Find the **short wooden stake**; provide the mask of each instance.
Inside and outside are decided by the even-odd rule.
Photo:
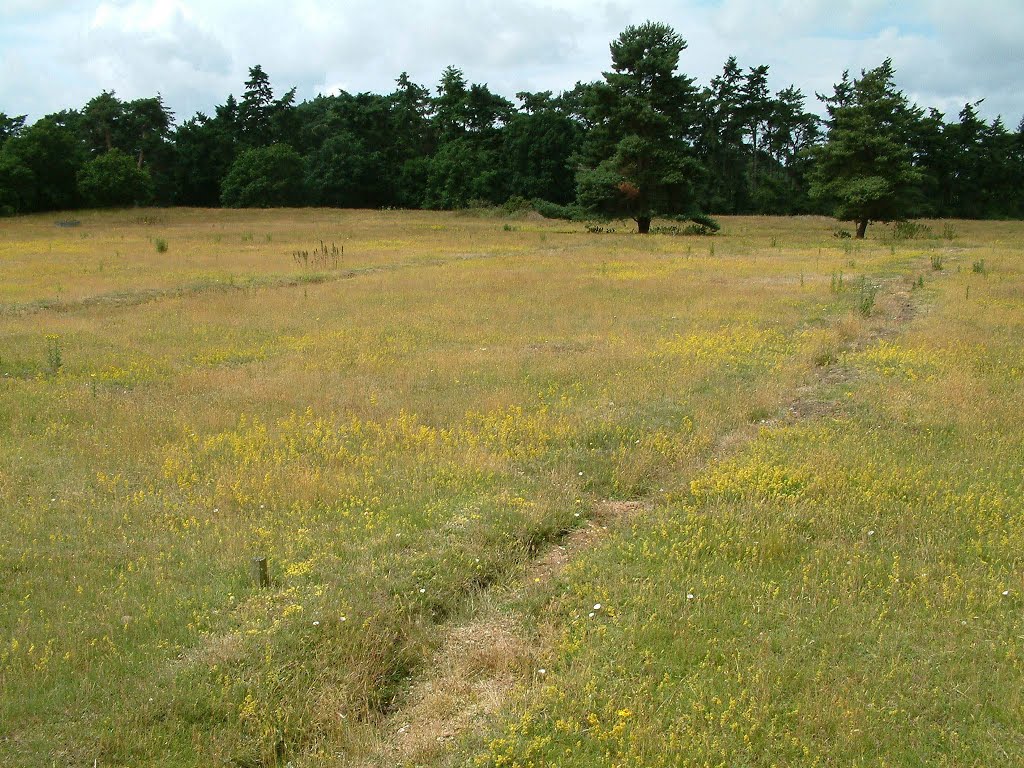
[[[253,561],[255,576],[257,583],[260,588],[268,588],[270,584],[268,561],[267,557],[255,557]]]

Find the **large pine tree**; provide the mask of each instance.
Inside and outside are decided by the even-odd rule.
[[[834,88],[833,97],[823,97],[829,114],[827,142],[814,150],[815,165],[811,175],[811,196],[832,203],[837,219],[856,221],[856,238],[863,238],[870,221],[891,221],[905,217],[912,208],[923,177],[914,165],[912,142],[916,126],[923,116],[922,111],[909,103],[905,95],[895,87],[892,60],[887,58],[879,67],[865,72],[851,83],[846,75]]]
[[[577,176],[579,205],[585,210],[602,216],[634,218],[640,233],[648,233],[653,216],[686,214],[693,206],[695,180],[701,173],[701,165],[693,158],[693,140],[696,129],[698,93],[692,79],[677,72],[680,54],[687,44],[668,24],[647,22],[639,26],[628,26],[611,45],[612,71],[604,73],[605,82],[592,85],[589,114],[594,124],[581,156],[582,171]]]

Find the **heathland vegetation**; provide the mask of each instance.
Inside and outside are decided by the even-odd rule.
[[[1012,766],[1024,762],[1022,525],[1023,224],[1003,222],[920,222],[875,228],[866,240],[836,239],[834,219],[723,217],[716,237],[626,234],[630,228],[464,213],[295,209],[267,211],[170,209],[80,213],[75,226],[55,227],[52,214],[7,219],[0,234],[0,764],[24,766],[373,765],[575,766],[862,765]],[[267,584],[251,565],[267,557]]]
[[[831,95],[819,95],[828,114],[819,118],[796,85],[770,92],[767,65],[744,67],[730,56],[719,75],[702,87],[683,73],[685,41],[667,25],[651,22],[626,29],[611,45],[611,67],[598,82],[576,84],[559,94],[519,92],[514,103],[448,66],[433,91],[400,74],[392,94],[340,93],[297,103],[294,88],[277,97],[262,66],[251,67],[241,98],[230,95],[210,115],[197,114],[178,123],[159,95],[125,102],[106,90],[81,107],[46,116],[33,124],[0,112],[0,210],[9,213],[139,204],[246,207],[291,206],[452,209],[491,205],[535,208],[547,216],[631,216],[645,232],[653,217],[698,217],[697,226],[711,226],[700,214],[828,214],[856,222],[854,233],[861,237],[868,223],[919,217],[1014,218],[1024,216],[1024,122],[1015,129],[979,118],[978,103],[967,103],[955,118],[913,105],[897,87],[889,60],[855,78],[844,72]]]
[[[954,122],[916,107],[897,89],[891,61],[838,82],[819,120],[795,86],[770,95],[764,65],[743,70],[735,59],[705,88],[679,71],[686,41],[662,23],[627,28],[611,45],[611,71],[562,93],[517,93],[518,107],[449,66],[434,94],[402,75],[391,95],[275,96],[265,71],[253,66],[243,96],[178,124],[159,97],[123,102],[110,92],[33,124],[0,114],[0,209],[0,298],[0,764],[23,766],[631,766],[1010,766],[1024,764],[1024,430],[1023,223],[1003,220],[1024,214],[1024,129],[983,122],[969,103]]]

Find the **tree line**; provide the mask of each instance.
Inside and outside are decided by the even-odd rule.
[[[632,216],[643,233],[656,215],[703,220],[699,214],[831,214],[856,222],[859,236],[870,222],[912,217],[1018,218],[1024,215],[1024,120],[1012,131],[998,118],[989,123],[979,116],[977,103],[966,104],[955,118],[916,106],[897,88],[891,60],[854,78],[845,72],[830,94],[817,94],[828,114],[822,118],[807,108],[807,96],[794,85],[772,93],[766,65],[743,66],[732,56],[707,86],[700,86],[678,68],[687,43],[668,25],[649,22],[629,27],[610,44],[611,68],[600,80],[559,92],[519,92],[514,102],[467,78],[461,69],[449,65],[432,90],[400,74],[391,94],[341,93],[296,103],[295,88],[277,96],[263,67],[252,67],[240,98],[230,95],[210,115],[199,113],[179,123],[159,95],[125,102],[106,90],[81,107],[50,114],[32,124],[0,112],[0,213],[14,213],[139,204],[251,207],[287,206],[384,207],[451,209],[482,205],[533,206],[548,216]]]

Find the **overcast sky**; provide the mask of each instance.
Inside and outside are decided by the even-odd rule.
[[[299,100],[337,91],[388,93],[404,69],[416,82],[433,87],[446,64],[460,67],[470,81],[484,83],[509,98],[521,90],[565,90],[578,81],[597,80],[610,65],[608,43],[627,26],[649,19],[669,23],[690,45],[681,58],[681,70],[706,84],[733,54],[744,67],[768,63],[774,91],[795,83],[809,96],[809,107],[820,110],[813,92],[829,92],[845,68],[855,73],[893,58],[899,87],[921,106],[940,108],[952,120],[965,102],[986,98],[980,112],[990,120],[999,114],[1014,129],[1024,114],[1024,0],[653,0],[643,3],[612,0],[334,0],[0,0],[0,111],[36,119],[49,112],[79,107],[106,88],[124,100],[161,94],[180,122],[200,110],[209,113],[231,93],[241,94],[249,66],[262,64],[278,94],[296,85]]]

